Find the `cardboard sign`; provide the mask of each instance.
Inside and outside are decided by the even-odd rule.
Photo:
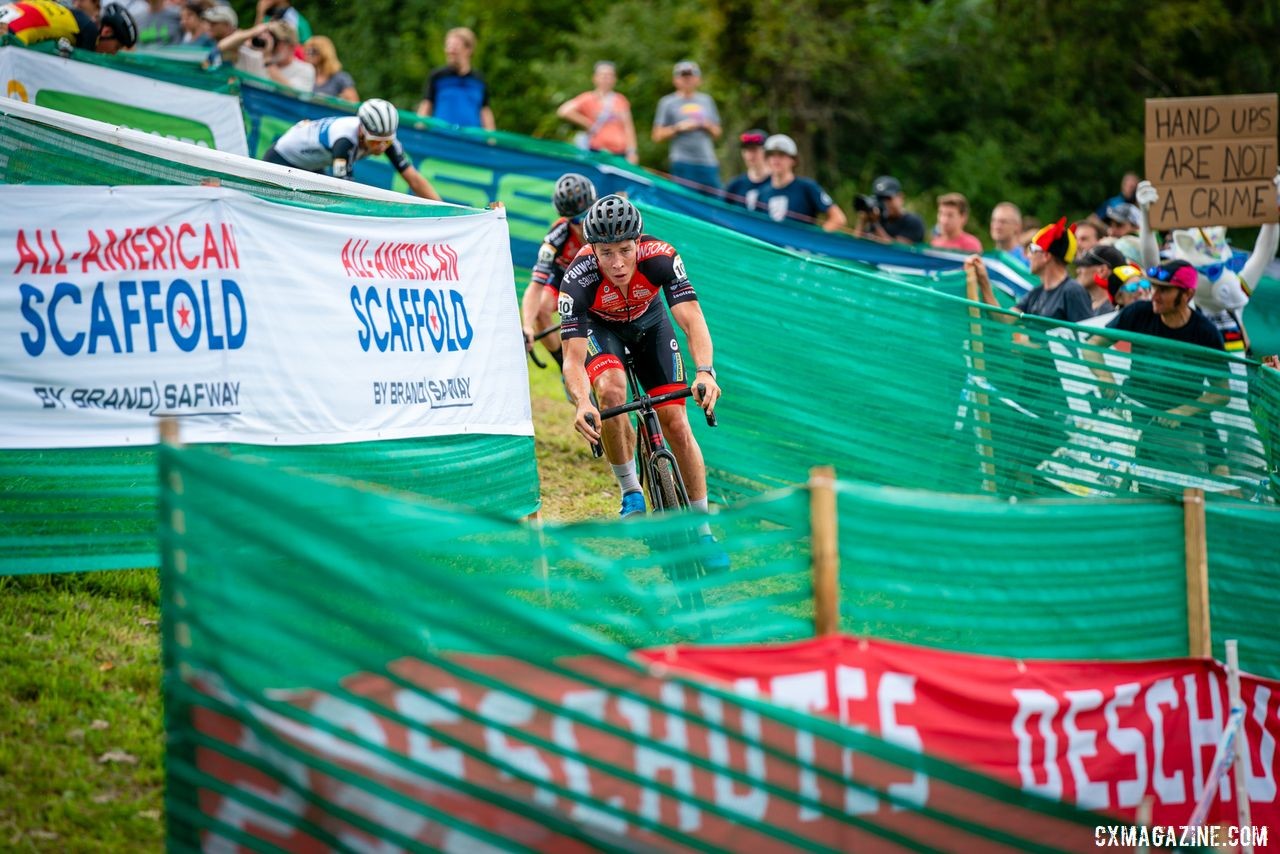
[[[1145,176],[1160,190],[1160,198],[1150,211],[1153,228],[1162,229],[1215,225],[1248,226],[1277,221],[1276,187],[1271,183],[1278,164],[1277,129],[1280,124],[1280,99],[1274,94],[1146,100]]]

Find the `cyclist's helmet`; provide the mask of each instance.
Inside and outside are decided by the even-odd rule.
[[[579,173],[567,173],[558,180],[553,195],[553,201],[556,209],[561,216],[576,217],[586,212],[596,200],[596,189],[589,179]]]
[[[363,102],[358,110],[358,116],[362,127],[368,137],[379,140],[385,140],[394,138],[398,128],[398,113],[396,108],[388,101],[381,99],[370,99]]]
[[[136,43],[138,32],[136,23],[130,12],[123,6],[117,3],[109,3],[102,7],[99,20],[100,25],[110,26],[117,41],[125,48],[133,47]]]
[[[600,199],[591,206],[583,222],[584,234],[589,243],[615,243],[638,238],[642,232],[642,221],[640,212],[630,201],[618,195],[610,194]]]

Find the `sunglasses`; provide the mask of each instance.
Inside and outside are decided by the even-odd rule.
[[[1237,256],[1233,254],[1228,260],[1224,261],[1196,267],[1197,271],[1203,274],[1210,281],[1215,281],[1221,277],[1226,270],[1230,270],[1238,273],[1243,267],[1247,260],[1242,256]]]
[[[1039,245],[1035,243],[1032,243],[1027,245],[1026,251],[1028,255],[1039,254],[1046,251]]]
[[[1134,293],[1143,289],[1145,283],[1140,280],[1136,280],[1125,283],[1117,289],[1118,291],[1126,293]]]

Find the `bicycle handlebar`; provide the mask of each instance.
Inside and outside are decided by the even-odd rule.
[[[555,324],[532,335],[532,341],[536,342],[559,330],[561,328],[560,324]],[[548,366],[539,358],[531,348],[527,352],[529,357],[538,368],[544,369]]]
[[[656,406],[664,403],[682,399],[694,395],[695,389],[687,388],[654,396],[644,395],[634,400],[622,405],[601,410],[601,419],[607,419],[631,412]],[[713,427],[718,426],[713,413],[706,413],[706,419],[708,426]],[[697,393],[700,399],[705,393],[705,384],[699,384],[696,388]]]

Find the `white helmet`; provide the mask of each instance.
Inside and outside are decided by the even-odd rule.
[[[363,102],[358,110],[358,116],[362,127],[368,136],[375,139],[390,139],[395,136],[398,128],[398,112],[394,105],[384,99],[370,99]]]

